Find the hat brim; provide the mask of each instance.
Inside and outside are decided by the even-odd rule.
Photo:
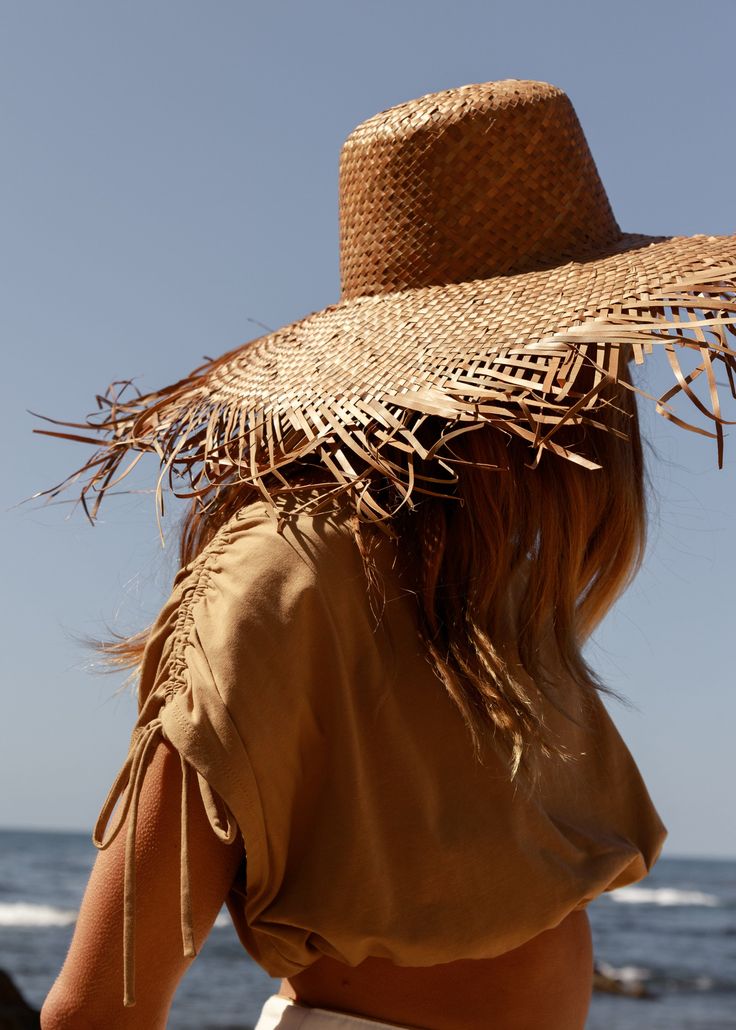
[[[603,385],[619,378],[622,361],[642,362],[658,345],[665,351],[674,376],[673,388],[657,399],[657,411],[677,424],[718,440],[718,465],[722,464],[724,426],[714,369],[725,367],[733,397],[736,353],[728,347],[727,334],[736,335],[736,236],[657,237],[623,233],[619,241],[585,260],[522,273],[354,298],[339,302],[211,360],[171,386],[126,400],[111,384],[102,410],[81,423],[57,422],[95,435],[34,430],[101,445],[85,465],[56,487],[33,496],[52,494],[87,475],[80,498],[93,519],[105,491],[128,474],[118,470],[128,452],[157,452],[161,463],[157,499],[166,475],[175,494],[174,475],[188,478],[187,496],[235,480],[252,482],[269,501],[268,477],[308,454],[316,454],[340,490],[374,473],[397,478],[389,448],[439,460],[435,449],[420,443],[412,429],[432,414],[446,424],[491,422],[527,440],[538,458],[547,449],[594,468],[587,458],[555,443],[555,429],[569,422],[596,422]],[[680,418],[670,404],[676,395],[689,398],[705,419],[706,429]],[[699,364],[688,372],[680,361],[685,352],[693,352]],[[703,373],[707,399],[699,398],[691,385]],[[385,518],[388,514],[368,498],[369,518]],[[97,494],[91,512],[85,496]],[[406,501],[413,485],[403,480]]]

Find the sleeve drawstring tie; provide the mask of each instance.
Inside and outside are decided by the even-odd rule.
[[[167,739],[161,718],[157,717],[134,730],[128,755],[103,804],[94,828],[92,839],[99,851],[108,848],[118,836],[127,818],[124,863],[123,912],[123,953],[124,1007],[135,1006],[135,960],[134,947],[136,914],[135,903],[136,878],[135,867],[135,842],[140,795],[146,770],[157,744]],[[191,768],[180,752],[181,780],[180,821],[180,912],[183,953],[184,957],[195,957],[197,952],[194,938],[188,844],[188,793]],[[208,782],[197,772],[200,795],[209,824],[218,839],[229,844],[236,839],[237,825],[227,805],[215,795]],[[104,835],[112,814],[122,797],[119,815],[106,840]]]
[[[123,905],[123,949],[124,1007],[135,1006],[135,967],[134,944],[136,911],[135,906],[136,875],[135,870],[135,843],[139,801],[145,773],[156,744],[165,737],[160,719],[155,719],[136,730],[137,738],[133,740],[128,756],[109,792],[98,817],[93,834],[93,842],[98,849],[103,850],[111,846],[128,818],[125,843]],[[193,931],[188,853],[187,797],[188,783],[188,768],[184,758],[180,756],[182,775],[181,802],[180,875],[180,902],[183,954],[188,957],[196,956]],[[105,840],[105,829],[118,801],[125,794],[117,821]]]

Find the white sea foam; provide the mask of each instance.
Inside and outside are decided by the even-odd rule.
[[[61,927],[71,925],[76,921],[78,913],[74,910],[57,908],[47,905],[20,901],[18,902],[0,902],[0,927]],[[214,925],[215,928],[227,928],[230,924],[230,917],[225,911],[217,915]]]
[[[651,977],[651,971],[643,967],[633,966],[626,966],[616,967],[599,959],[596,964],[601,973],[605,976],[625,984],[636,984]]]
[[[47,905],[24,902],[2,902],[0,906],[0,926],[11,927],[32,927],[67,926],[72,924],[77,920],[77,911],[57,908]]]
[[[662,906],[695,906],[718,907],[719,899],[714,895],[698,891],[672,888],[650,888],[631,885],[611,891],[608,896],[614,901],[622,903],[637,904],[652,904]]]

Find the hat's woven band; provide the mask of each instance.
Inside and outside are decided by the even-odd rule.
[[[443,449],[457,435],[487,422],[528,442],[532,465],[547,451],[594,469],[589,458],[555,439],[562,426],[573,424],[608,430],[601,391],[613,381],[620,381],[623,361],[640,364],[658,348],[666,355],[674,384],[656,400],[656,411],[679,426],[716,440],[719,467],[723,461],[724,426],[717,370],[724,372],[731,395],[735,397],[736,352],[729,347],[729,336],[736,335],[736,264],[731,237],[690,237],[681,246],[706,253],[655,288],[651,283],[578,319],[564,319],[554,330],[547,319],[536,334],[490,331],[496,310],[478,282],[369,298],[335,306],[211,361],[164,389],[124,400],[125,384],[113,383],[85,423],[57,422],[76,431],[34,430],[41,433],[98,445],[88,462],[58,485],[33,495],[54,497],[69,484],[82,481],[80,500],[93,521],[105,493],[120,483],[145,451],[158,454],[157,513],[162,514],[165,482],[177,497],[212,494],[212,488],[250,482],[276,509],[275,494],[289,483],[290,467],[309,456],[317,458],[336,494],[356,488],[354,502],[361,517],[380,521],[392,517],[370,490],[378,478],[394,483],[406,504],[414,492],[438,493],[437,485],[456,479],[452,460]],[[705,422],[700,426],[674,411],[675,398],[688,399]],[[506,289],[524,295],[524,284],[544,272],[510,278]],[[725,240],[731,247],[730,261],[717,255]],[[500,306],[509,311],[511,291]],[[426,441],[430,426],[436,437]]]

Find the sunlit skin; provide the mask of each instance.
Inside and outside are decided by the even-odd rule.
[[[559,926],[540,934],[522,946],[493,959],[459,961],[423,968],[402,968],[382,959],[370,958],[357,967],[349,967],[328,958],[320,959],[305,971],[283,982],[279,993],[308,1005],[339,1009],[402,1026],[432,1030],[583,1030],[592,992],[593,953],[588,915],[584,910],[572,912]]]
[[[155,750],[141,790],[136,839],[136,1005],[123,1007],[123,883],[125,826],[110,847],[98,854],[84,895],[72,942],[64,965],[41,1011],[42,1030],[102,1028],[109,1030],[164,1030],[173,994],[193,959],[182,957],[179,883],[181,770],[179,756],[163,741]],[[209,934],[238,867],[243,847],[221,843],[210,827],[199,798],[196,777],[192,776],[189,780],[189,845],[193,927],[197,950]]]
[[[165,741],[156,748],[142,787],[137,828],[136,1006],[124,1008],[122,970],[124,829],[110,847],[98,854],[86,889],[69,952],[41,1012],[41,1030],[165,1029],[173,993],[193,960],[182,956],[179,883],[179,832],[181,775],[179,757]],[[592,948],[587,914],[581,910],[519,948],[494,959],[455,962],[421,969],[404,968],[373,958],[354,968],[325,958],[281,984],[280,993],[304,1003],[356,1013],[371,1018],[427,1030],[532,1030],[582,1030],[589,1004],[592,980]],[[224,845],[212,832],[199,799],[195,776],[189,778],[189,847],[195,941],[198,951],[211,929],[241,863],[242,841]]]

